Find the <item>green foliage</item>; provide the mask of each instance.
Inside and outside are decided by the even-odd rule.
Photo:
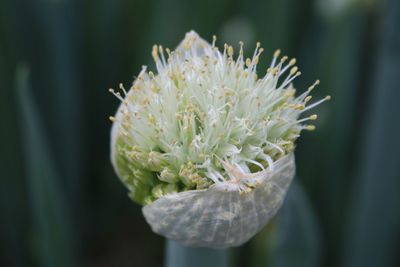
[[[387,15],[383,21],[388,30],[381,35],[379,59],[373,69],[376,73],[373,83],[373,89],[370,99],[371,108],[368,112],[368,118],[363,128],[362,145],[359,151],[359,160],[357,164],[357,173],[353,188],[354,193],[349,211],[349,221],[345,237],[344,256],[344,266],[399,266],[400,259],[395,251],[398,250],[399,240],[400,215],[399,211],[400,195],[397,191],[400,187],[399,160],[398,152],[400,148],[400,125],[396,116],[400,111],[400,107],[397,101],[400,97],[399,83],[400,55],[400,50],[398,46],[400,39],[398,32],[400,25],[400,5],[398,1],[389,1],[386,7]]]
[[[226,267],[231,266],[229,255],[229,251],[225,249],[220,250],[203,248],[194,248],[186,247],[174,241],[169,241],[169,239],[166,243],[166,254],[165,267],[184,267],[188,266],[195,267],[201,267],[205,266],[210,267]]]
[[[29,68],[20,64],[17,69],[16,74],[16,79],[18,102],[20,113],[21,128],[22,132],[23,148],[26,163],[27,191],[29,205],[31,209],[33,221],[31,236],[32,250],[37,253],[38,261],[39,266],[72,266],[73,262],[71,240],[71,232],[68,215],[68,211],[63,194],[64,193],[59,185],[60,180],[54,165],[38,113],[30,95],[29,76]]]
[[[244,246],[230,251],[213,251],[184,248],[173,242],[168,242],[165,261],[168,266],[250,266],[399,266],[398,251],[400,231],[399,198],[399,138],[399,56],[399,4],[397,0],[378,1],[294,0],[241,1],[127,0],[106,1],[48,0],[33,1],[7,0],[0,2],[0,173],[0,266],[160,266],[163,261],[163,240],[153,234],[144,220],[139,206],[135,206],[126,196],[126,191],[113,173],[109,157],[109,133],[111,124],[106,119],[116,111],[118,103],[106,90],[123,82],[127,88],[144,63],[150,63],[152,43],[162,43],[171,48],[183,38],[185,32],[193,29],[209,40],[213,34],[219,35],[218,46],[243,39],[249,48],[259,40],[265,49],[258,71],[265,72],[271,52],[278,48],[291,57],[297,57],[303,76],[293,85],[301,91],[320,78],[321,84],[314,92],[316,96],[332,95],[332,101],[316,110],[319,115],[316,132],[304,135],[296,147],[297,181],[293,186],[284,207],[272,223],[252,241]],[[19,62],[26,62],[30,69],[23,66]]]
[[[320,266],[321,252],[321,244],[320,227],[314,210],[300,184],[296,181],[294,181],[288,194],[285,204],[276,219],[276,230],[271,238],[275,241],[270,250],[268,259],[268,266],[277,267],[307,267]]]

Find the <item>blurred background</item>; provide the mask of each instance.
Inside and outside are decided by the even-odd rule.
[[[322,80],[313,97],[332,95],[333,100],[317,108],[318,118],[316,132],[305,132],[298,142],[296,154],[297,175],[282,210],[266,228],[244,246],[230,250],[231,266],[270,267],[329,266],[400,266],[400,118],[400,2],[396,0],[267,0],[261,1],[219,0],[188,1],[184,0],[0,0],[0,266],[78,266],[87,267],[118,266],[162,266],[164,261],[164,239],[152,233],[141,213],[141,207],[131,202],[125,189],[114,174],[109,159],[109,116],[115,112],[119,102],[107,92],[109,87],[116,88],[121,81],[128,88],[143,64],[152,67],[151,49],[154,42],[173,49],[189,30],[193,29],[209,41],[215,33],[220,47],[226,42],[237,45],[239,40],[244,40],[249,56],[258,40],[265,49],[259,70],[269,64],[273,51],[278,48],[290,57],[296,57],[303,74],[294,82],[299,91],[303,91],[317,79]]]

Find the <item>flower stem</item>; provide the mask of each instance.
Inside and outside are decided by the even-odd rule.
[[[201,267],[205,266],[210,267],[226,267],[230,266],[229,261],[229,253],[228,249],[219,249],[197,248],[187,247],[182,245],[175,241],[167,240],[166,243],[166,256],[165,267],[184,267],[188,266],[195,267]]]

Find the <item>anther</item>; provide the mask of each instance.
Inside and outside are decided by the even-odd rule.
[[[233,48],[234,47],[230,46],[228,48],[228,56],[232,57],[234,52]]]
[[[307,129],[305,130],[312,131],[316,129],[315,125],[308,125],[304,128]]]
[[[154,125],[155,123],[155,117],[151,114],[149,114],[148,117],[149,123]]]
[[[155,62],[157,62],[159,58],[158,55],[157,49],[157,45],[153,45],[152,55]]]
[[[298,68],[299,67],[294,66],[296,67],[291,68],[290,72],[290,76],[291,75],[297,74]]]
[[[216,35],[213,35],[212,38],[213,39],[212,44],[213,48],[215,45],[215,43],[217,39]]]
[[[251,64],[251,59],[249,58],[247,58],[245,63],[248,68]]]
[[[257,65],[259,61],[259,57],[257,55],[254,59],[254,65]]]
[[[287,56],[283,56],[280,61],[282,63],[283,63],[289,58]]]

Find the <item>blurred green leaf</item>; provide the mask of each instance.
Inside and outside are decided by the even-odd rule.
[[[400,36],[398,32],[400,25],[400,3],[396,0],[388,0],[386,4],[382,23],[385,27],[381,28],[379,58],[375,71],[376,75],[375,84],[367,111],[367,125],[363,129],[363,140],[359,155],[357,179],[352,189],[353,202],[348,213],[350,219],[344,241],[344,266],[382,266],[388,267],[400,266],[399,257],[400,215],[399,211],[400,203],[400,174],[399,170],[400,132],[399,116],[400,112],[400,106],[398,102],[400,98],[399,81],[400,59]]]
[[[186,247],[174,241],[168,240],[166,242],[166,259],[165,266],[168,267],[226,267],[230,266],[229,253],[227,249],[220,250],[203,248],[196,248]]]
[[[38,265],[51,267],[58,266],[63,266],[68,267],[73,266],[73,257],[72,246],[70,238],[72,233],[70,228],[67,207],[64,201],[63,191],[59,185],[60,179],[53,164],[53,159],[51,155],[40,119],[32,99],[29,84],[29,70],[27,66],[19,65],[16,72],[17,100],[21,122],[21,135],[25,157],[27,181],[27,188],[29,203],[31,207],[33,220],[33,249],[37,249]]]
[[[30,1],[26,4],[30,7],[30,14],[34,20],[34,28],[41,33],[34,37],[41,47],[39,57],[35,52],[29,57],[34,59],[36,63],[32,73],[31,83],[36,95],[41,95],[37,100],[37,108],[45,125],[48,125],[47,132],[48,144],[54,150],[53,157],[53,162],[65,179],[60,182],[65,190],[65,197],[73,208],[73,212],[79,215],[81,198],[81,182],[84,153],[82,143],[84,127],[82,123],[82,99],[80,95],[82,91],[81,82],[81,62],[79,50],[80,46],[79,42],[81,33],[78,1],[41,0],[39,1]],[[29,38],[24,41],[30,43]]]
[[[361,108],[359,95],[360,85],[360,74],[365,71],[361,60],[367,46],[364,41],[368,22],[368,10],[361,7],[360,2],[353,5],[344,4],[342,9],[333,11],[329,18],[320,13],[315,14],[303,52],[299,61],[306,63],[304,70],[305,76],[300,80],[311,81],[317,78],[321,79],[321,85],[314,91],[314,97],[317,99],[328,94],[332,96],[332,101],[316,109],[319,117],[316,134],[309,135],[305,134],[298,151],[299,165],[299,173],[321,218],[322,228],[327,248],[323,264],[329,266],[337,266],[340,256],[339,248],[345,223],[343,219],[346,212],[352,178],[354,152],[357,145],[358,124],[362,121],[357,117]],[[362,86],[366,86],[368,80],[364,79]],[[365,92],[366,88],[361,88]]]
[[[295,180],[291,186],[284,205],[279,213],[276,222],[278,224],[275,239],[275,246],[272,250],[268,266],[277,267],[307,267],[320,266],[321,247],[320,230],[316,216],[312,207],[301,185]]]
[[[253,245],[254,249],[254,255],[251,266],[286,267],[299,267],[303,266],[307,267],[320,266],[321,252],[321,239],[320,227],[315,213],[307,196],[299,182],[295,178],[289,190],[284,204],[273,221],[256,238]]]
[[[2,117],[0,121],[0,212],[0,266],[25,266],[29,265],[28,251],[25,238],[28,226],[27,215],[28,210],[24,188],[24,181],[22,173],[21,158],[18,130],[18,123],[15,106],[13,89],[15,68],[12,62],[14,49],[11,42],[3,41],[4,36],[7,36],[6,31],[3,26],[7,18],[2,14],[6,14],[2,1],[0,4],[0,113]],[[6,12],[12,12],[10,9]]]

